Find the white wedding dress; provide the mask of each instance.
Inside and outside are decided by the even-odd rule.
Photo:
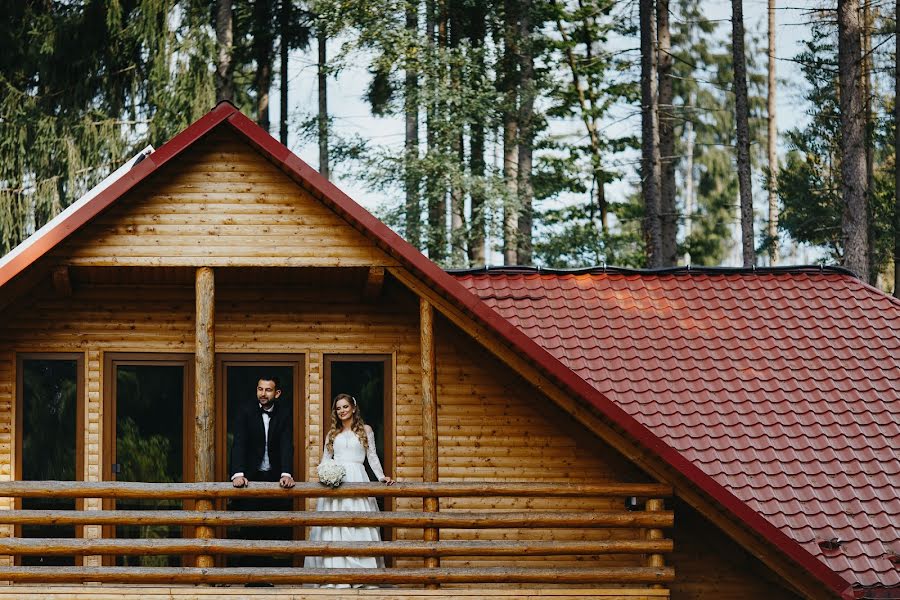
[[[376,452],[374,434],[370,426],[365,426],[369,451],[365,450],[355,433],[351,431],[343,431],[335,436],[333,447],[333,457],[326,447],[322,460],[332,459],[346,469],[345,482],[370,482],[363,462],[367,457],[370,467],[380,482],[386,478]],[[380,542],[379,528],[369,527],[355,527],[349,526],[315,526],[310,528],[309,541],[350,542]],[[307,556],[304,560],[304,568],[384,568],[384,561],[382,557]],[[318,498],[316,511],[334,511],[379,512],[375,498],[369,497],[344,497],[342,498]],[[343,585],[327,587],[348,587]]]

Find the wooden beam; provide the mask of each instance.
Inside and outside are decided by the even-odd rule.
[[[0,580],[37,583],[64,582],[196,583],[245,583],[249,581],[264,581],[274,584],[308,583],[312,584],[345,583],[349,582],[374,584],[499,583],[565,583],[578,584],[601,583],[652,583],[674,581],[673,568],[653,569],[646,567],[516,568],[495,567],[423,569],[322,569],[300,568],[222,568],[210,569],[175,567],[23,567],[0,567]]]
[[[382,292],[385,278],[385,268],[381,266],[371,266],[368,270],[365,284],[363,290],[362,298],[364,302],[374,302],[380,297]]]
[[[52,275],[54,290],[58,296],[66,298],[70,297],[72,294],[72,288],[69,270],[69,267],[65,265],[61,265],[54,268]]]
[[[743,523],[736,522],[734,516],[708,495],[699,491],[687,477],[668,465],[661,459],[637,443],[621,429],[613,427],[609,420],[577,398],[568,390],[536,369],[534,364],[500,340],[498,335],[429,287],[405,268],[388,266],[388,272],[422,300],[428,300],[441,314],[556,404],[593,433],[616,449],[658,481],[671,484],[676,493],[729,536],[796,589],[798,593],[808,598],[835,597],[834,591],[825,587],[804,568],[796,563],[774,559],[773,545]]]
[[[660,568],[665,566],[664,558],[661,553],[649,553],[647,567]],[[649,499],[646,504],[646,510],[650,512],[657,512],[664,510],[664,502],[660,499]],[[662,530],[658,528],[652,528],[647,531],[647,542],[654,542],[664,539],[664,534]],[[658,588],[664,587],[660,584],[655,584],[653,587]]]
[[[93,554],[113,555],[208,554],[302,555],[311,556],[384,556],[407,557],[440,556],[551,556],[620,554],[672,553],[674,545],[672,540],[530,541],[447,541],[431,543],[415,541],[349,542],[327,542],[226,539],[180,539],[176,538],[134,539],[12,538],[0,540],[0,554],[63,556]]]
[[[113,498],[170,499],[227,498],[342,497],[380,496],[410,498],[433,496],[452,498],[467,497],[538,497],[561,498],[604,497],[623,498],[633,496],[659,498],[672,496],[672,488],[666,484],[644,483],[586,483],[582,484],[527,482],[403,482],[387,487],[380,483],[345,483],[337,488],[323,487],[319,482],[298,482],[294,488],[287,491],[274,482],[256,482],[250,488],[235,488],[228,482],[179,483],[53,481],[0,481],[0,497],[41,498]]]
[[[202,267],[196,270],[195,359],[194,449],[194,480],[200,482],[214,481],[215,475],[215,281],[214,270],[208,267]],[[214,563],[212,556],[202,555],[197,557],[196,567],[206,568],[213,567]],[[211,528],[203,526],[196,529],[196,536],[201,539],[213,538],[214,533]],[[197,511],[209,511],[213,504],[207,499],[197,500],[196,507]]]
[[[0,524],[60,526],[67,525],[119,525],[250,526],[345,526],[348,522],[359,527],[447,528],[460,529],[553,528],[668,528],[673,526],[674,516],[671,511],[641,512],[624,511],[594,512],[525,511],[519,512],[446,512],[396,511],[372,513],[336,511],[215,511],[198,512],[193,510],[110,510],[88,511],[60,510],[0,510]]]
[[[434,312],[431,304],[426,299],[420,298],[420,336],[423,442],[423,482],[437,482],[439,477],[438,468],[438,436],[434,332]],[[423,497],[423,510],[427,513],[436,513],[439,509],[439,498],[432,496]],[[426,543],[439,541],[439,529],[432,527],[425,527],[423,534]],[[440,564],[438,557],[426,557],[425,568],[438,568]],[[426,589],[437,589],[437,583],[429,583]]]

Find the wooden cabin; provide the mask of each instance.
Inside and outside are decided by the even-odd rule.
[[[0,262],[0,545],[0,598],[326,598],[678,598],[852,598],[854,583],[819,558],[598,388],[584,374],[495,305],[462,275],[441,270],[233,107],[225,102],[92,196],[81,200]],[[296,488],[288,492],[266,483],[239,490],[228,484],[229,422],[241,402],[251,402],[259,373],[277,374],[293,412]],[[345,390],[355,394],[376,431],[379,454],[398,485],[352,484],[326,490],[315,478],[332,396]],[[381,526],[384,541],[373,548],[308,542],[307,527],[342,522]],[[329,515],[313,511],[315,497],[376,494],[385,510],[377,515]],[[347,572],[303,569],[303,555],[385,555],[387,568]],[[291,513],[234,513],[235,497],[292,497]],[[247,540],[249,523],[267,523],[290,529],[292,541]],[[240,558],[250,553],[268,557],[264,565],[244,566]],[[309,586],[357,582],[365,588],[332,589]],[[247,589],[244,583],[272,582],[276,587]]]

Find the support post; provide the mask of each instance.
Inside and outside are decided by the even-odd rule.
[[[655,553],[648,556],[648,566],[657,569],[663,569],[665,566],[664,558],[662,554]],[[660,499],[649,499],[646,504],[646,510],[651,513],[664,510],[664,500]],[[662,529],[649,529],[647,533],[647,541],[658,541],[664,539],[664,534]],[[660,584],[655,584],[651,587],[658,589],[665,588]]]
[[[434,315],[433,306],[423,297],[420,301],[420,334],[423,441],[423,482],[438,482],[438,440],[434,332]],[[436,497],[423,497],[423,512],[439,512],[439,499]],[[439,542],[439,528],[424,528],[424,542]],[[440,566],[439,557],[425,557],[425,568],[436,568]],[[428,583],[425,589],[438,589],[438,584]]]
[[[195,458],[193,475],[196,482],[209,482],[215,480],[215,439],[214,435],[215,417],[215,281],[213,268],[201,267],[196,271],[195,358],[195,385],[194,430]],[[213,557],[208,555],[197,555],[196,567],[207,568],[214,566]],[[196,538],[207,539],[214,537],[213,527],[199,526],[196,530]],[[196,501],[195,509],[199,511],[207,511],[212,509],[212,502],[206,498]]]

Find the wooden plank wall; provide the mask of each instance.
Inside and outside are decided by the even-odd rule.
[[[16,369],[15,354],[0,347],[0,481],[12,481],[15,461],[15,439],[13,430],[15,421],[15,393]],[[11,510],[14,506],[13,500],[9,498],[0,498],[0,510]],[[0,537],[10,537],[13,533],[13,526],[0,526]],[[0,566],[11,566],[13,562],[12,556],[0,556]]]
[[[592,483],[649,481],[644,474],[622,458],[615,450],[585,434],[582,427],[566,416],[549,401],[447,321],[439,318],[436,330],[438,422],[439,428],[439,475],[441,481],[535,481]],[[472,510],[520,511],[529,509],[546,510],[622,510],[624,501],[617,499],[551,499],[490,498],[486,499],[446,499],[441,501],[441,511]],[[580,540],[633,539],[642,532],[632,529],[570,530],[509,530],[441,530],[441,539],[479,539]],[[516,566],[534,566],[537,561],[543,566],[582,567],[587,559],[601,566],[643,566],[644,557],[637,555],[605,555],[593,557],[521,557],[512,562]],[[441,566],[500,566],[511,561],[485,558],[444,558]]]
[[[787,590],[778,582],[778,578],[756,558],[745,551],[706,521],[702,516],[683,502],[675,501],[676,525],[673,535],[675,551],[670,560],[676,569],[676,579],[670,586],[673,599],[686,600],[762,598],[768,600],[799,600],[799,596]]]
[[[171,165],[166,166],[120,200],[106,213],[96,218],[56,253],[72,265],[183,266],[346,266],[395,265],[394,261],[329,209],[313,198],[272,164],[222,126],[211,133]]]

